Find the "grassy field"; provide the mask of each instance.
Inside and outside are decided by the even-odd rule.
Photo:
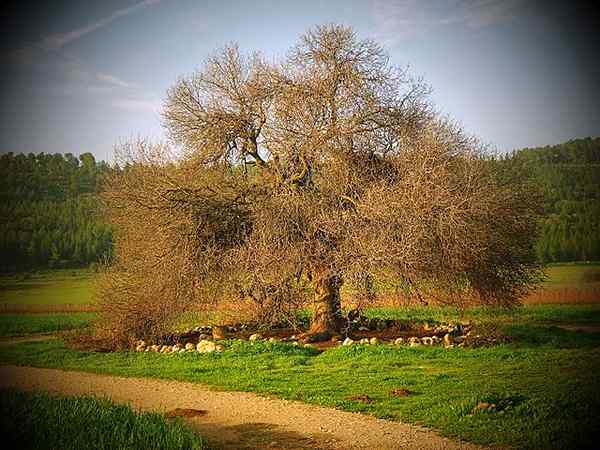
[[[92,303],[92,286],[93,274],[86,270],[58,270],[31,274],[6,275],[0,276],[0,304],[43,305],[53,304],[58,305],[86,305]],[[571,264],[555,264],[547,267],[547,280],[541,285],[542,290],[568,289],[589,290],[599,289],[598,302],[600,302],[600,263],[576,263]]]
[[[0,428],[5,448],[34,449],[149,449],[182,450],[204,448],[203,441],[180,421],[169,422],[158,413],[137,413],[127,406],[114,404],[107,400],[101,400],[89,397],[52,397],[46,394],[35,394],[10,391],[0,391]]]
[[[95,313],[72,313],[68,314],[0,314],[0,337],[21,336],[31,334],[46,333],[81,328],[88,326],[95,316]]]
[[[596,263],[571,263],[569,264],[555,264],[549,265],[546,269],[547,278],[538,290],[524,299],[524,303],[529,304],[573,304],[600,303],[600,264]]]
[[[57,270],[33,274],[19,274],[0,277],[0,303],[26,305],[84,305],[92,303],[92,274],[86,270]]]
[[[582,322],[600,325],[600,305],[565,307],[528,307],[512,321],[499,321],[502,331],[513,338],[513,343],[476,349],[461,348],[372,346],[336,347],[320,354],[312,348],[301,348],[279,343],[250,343],[242,341],[225,341],[226,350],[221,354],[199,354],[169,355],[127,352],[107,354],[79,352],[66,348],[60,340],[10,345],[0,349],[0,362],[87,371],[125,376],[153,377],[205,383],[220,389],[250,391],[420,424],[439,430],[444,434],[484,444],[503,444],[521,448],[592,448],[595,443],[595,413],[600,411],[600,333],[570,331],[557,327],[563,323]],[[474,406],[483,401],[498,404],[497,412],[476,411]],[[483,324],[501,316],[491,312],[475,311]],[[380,316],[407,316],[408,312],[373,311]],[[398,388],[409,389],[410,395],[400,398],[391,392]],[[373,401],[369,403],[349,399],[357,395],[366,395]],[[423,311],[416,310],[411,316],[416,320],[427,319]],[[438,309],[435,317],[442,319],[443,311]],[[562,312],[573,309],[564,319]],[[445,318],[455,317],[450,310]]]
[[[563,304],[527,305],[513,310],[484,308],[420,307],[378,308],[367,311],[368,315],[420,322],[429,321],[470,320],[494,333],[500,331],[513,339],[510,344],[474,349],[413,348],[385,346],[337,347],[320,354],[313,349],[278,344],[225,341],[226,351],[221,354],[162,355],[130,352],[106,354],[79,352],[66,348],[60,339],[0,346],[0,362],[129,376],[153,377],[205,383],[219,389],[250,391],[425,425],[448,435],[479,443],[508,445],[518,448],[593,448],[596,442],[594,418],[600,409],[600,304],[564,298]],[[85,273],[62,271],[21,280],[15,277],[0,278],[0,302],[28,302],[39,305],[61,302],[85,304],[90,301],[91,277]],[[82,327],[93,318],[93,314],[0,314],[0,334],[6,336]],[[596,289],[600,265],[550,265],[544,289],[554,292],[566,289]],[[478,402],[496,403],[497,412],[475,411]],[[410,396],[398,397],[391,393],[396,388],[409,389]],[[586,332],[561,328],[580,324],[592,328]],[[373,401],[369,403],[349,399],[358,395],[366,395]],[[190,326],[198,325],[197,318],[191,318]]]
[[[546,270],[547,280],[543,283],[543,287],[549,288],[556,287],[572,288],[577,287],[584,287],[591,284],[600,284],[600,263],[563,263],[561,264],[552,264],[548,266]]]

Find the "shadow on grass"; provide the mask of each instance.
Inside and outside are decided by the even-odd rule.
[[[578,330],[570,330],[555,326],[541,326],[523,325],[522,324],[506,326],[503,331],[512,338],[515,344],[530,346],[537,346],[544,345],[559,348],[583,348],[596,347],[600,346],[600,332],[593,332]]]

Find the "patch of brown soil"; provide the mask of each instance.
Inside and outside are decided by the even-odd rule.
[[[370,404],[374,403],[374,400],[369,397],[368,395],[364,394],[356,394],[358,395],[353,395],[348,397],[349,400],[362,402],[363,403]]]
[[[408,389],[402,388],[396,388],[390,391],[390,393],[394,396],[401,397],[405,397],[410,395],[411,393]]]
[[[176,408],[176,409],[169,411],[165,413],[165,417],[170,418],[180,417],[189,418],[203,416],[207,415],[208,411],[204,410],[200,410],[191,408]]]

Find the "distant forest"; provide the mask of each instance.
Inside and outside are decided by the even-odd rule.
[[[104,176],[114,169],[104,162],[97,162],[92,154],[85,153],[77,157],[71,154],[18,154],[8,153],[0,156],[0,271],[14,271],[42,268],[79,267],[110,260],[112,248],[112,231],[101,219],[98,197]],[[600,260],[600,138],[584,138],[558,145],[517,150],[500,158],[498,162],[528,179],[542,189],[544,198],[544,216],[540,224],[540,235],[536,248],[539,258],[545,262]]]
[[[600,138],[586,138],[573,140],[559,145],[536,148],[524,148],[507,155],[506,159],[512,163],[514,167],[542,189],[544,198],[543,209],[544,216],[540,224],[540,237],[537,242],[536,249],[539,258],[545,262],[600,260]]]
[[[13,271],[40,268],[81,267],[110,258],[112,247],[112,234],[110,228],[100,220],[98,208],[98,194],[103,176],[112,169],[104,162],[97,162],[91,153],[84,153],[77,158],[71,154],[8,154],[0,155],[0,237],[1,271]]]

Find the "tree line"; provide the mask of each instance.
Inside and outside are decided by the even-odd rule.
[[[0,252],[2,256],[0,266],[2,270],[24,270],[37,268],[80,267],[111,258],[112,232],[99,215],[98,193],[102,190],[102,181],[106,175],[118,169],[102,161],[97,162],[91,153],[84,153],[77,157],[72,154],[19,154],[7,153],[0,156]],[[575,139],[559,145],[517,150],[498,159],[512,175],[526,177],[542,190],[544,201],[536,252],[541,261],[548,262],[600,260],[600,138]]]
[[[502,158],[504,163],[510,165],[511,170],[522,174],[541,189],[544,201],[538,239],[536,243],[536,252],[539,259],[545,262],[600,260],[600,138],[589,138],[577,139],[558,145],[535,148],[524,148],[511,153]]]
[[[111,257],[112,245],[112,233],[110,227],[103,222],[99,215],[98,193],[104,176],[114,169],[104,162],[97,162],[91,153],[84,153],[77,157],[70,153],[62,154],[18,154],[8,153],[0,156],[0,250],[1,256],[0,269],[4,271],[29,270],[39,268],[82,267]]]

